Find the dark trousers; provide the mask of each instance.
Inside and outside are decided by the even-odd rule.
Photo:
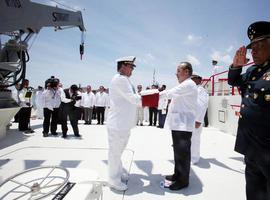
[[[246,167],[245,171],[246,185],[246,194],[247,200],[270,200],[270,162],[260,163],[254,159],[251,159],[246,156],[245,159]]]
[[[158,126],[159,128],[163,128],[164,126],[165,121],[166,117],[166,114],[162,114],[162,110],[158,110],[158,117],[159,125]]]
[[[176,178],[176,182],[178,182],[184,185],[189,184],[190,164],[191,155],[190,151],[191,143],[191,137],[192,133],[191,132],[181,131],[176,131],[172,130],[173,149],[174,153],[174,159],[175,163],[174,172],[174,177]]]
[[[30,125],[29,122],[30,124],[31,111],[31,107],[22,107],[19,112],[19,123],[18,128],[19,126],[19,131],[25,131],[29,129],[30,129]]]
[[[51,132],[52,133],[56,133],[57,128],[58,116],[58,110],[59,110],[58,108],[54,108],[53,111],[47,108],[45,108],[43,109],[44,113],[43,129],[43,133],[48,133],[49,131],[49,127]]]
[[[204,126],[207,127],[208,127],[209,123],[208,118],[208,111],[207,109],[204,117]]]
[[[74,134],[75,135],[79,135],[78,122],[78,112],[80,112],[80,108],[78,108],[74,106],[69,105],[65,105],[63,106],[62,117],[62,128],[63,136],[65,136],[66,135],[68,130],[67,123],[67,117],[68,115]]]
[[[87,123],[91,124],[92,118],[93,108],[90,108],[84,107],[84,117],[85,123]]]
[[[96,112],[98,124],[103,124],[104,123],[104,119],[105,107],[96,107]]]
[[[19,120],[19,112],[21,111],[18,111],[14,117],[14,122],[17,122],[18,124]]]
[[[157,118],[157,113],[158,111],[156,107],[149,107],[149,125],[152,126],[152,125],[156,126]],[[154,116],[154,120],[153,122],[153,118]]]

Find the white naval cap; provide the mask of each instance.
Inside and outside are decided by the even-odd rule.
[[[134,66],[132,67],[136,67],[136,65],[134,63],[136,59],[136,57],[134,56],[126,56],[128,57],[123,57],[116,60],[117,63],[121,63],[120,62],[124,64],[130,64]]]

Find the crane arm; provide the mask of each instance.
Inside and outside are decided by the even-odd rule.
[[[84,27],[82,15],[80,11],[72,11],[50,6],[40,4],[32,2],[29,0],[0,0],[0,34],[4,34],[8,32],[19,31],[26,33],[31,32],[38,33],[42,27],[56,27],[61,29],[61,27],[76,26],[82,31],[85,31],[85,27]]]

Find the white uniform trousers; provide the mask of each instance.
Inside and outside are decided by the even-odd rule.
[[[192,134],[191,143],[191,162],[194,164],[198,163],[200,158],[200,140],[202,129],[202,123],[201,126],[199,128],[195,128]]]
[[[137,124],[140,125],[138,124],[143,124],[144,116],[144,108],[142,107],[137,107]]]
[[[110,183],[117,184],[121,183],[121,177],[124,171],[122,164],[121,157],[124,150],[128,142],[128,141],[130,134],[130,130],[117,130],[109,129],[108,127],[108,138],[109,148],[108,157],[109,181]]]
[[[43,107],[37,106],[36,113],[37,118],[39,119],[43,119],[44,115],[43,111]]]

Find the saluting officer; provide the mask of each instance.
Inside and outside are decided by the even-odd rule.
[[[246,192],[247,200],[270,200],[270,22],[262,21],[251,24],[248,28],[247,33],[251,42],[247,47],[243,46],[238,49],[234,57],[233,63],[229,69],[228,82],[230,85],[240,87],[242,99],[238,127],[235,150],[245,156],[246,170],[245,168],[246,188]],[[241,74],[242,68],[247,62],[246,55],[247,49],[251,49],[251,54],[254,61],[254,65],[248,68],[245,73]]]

